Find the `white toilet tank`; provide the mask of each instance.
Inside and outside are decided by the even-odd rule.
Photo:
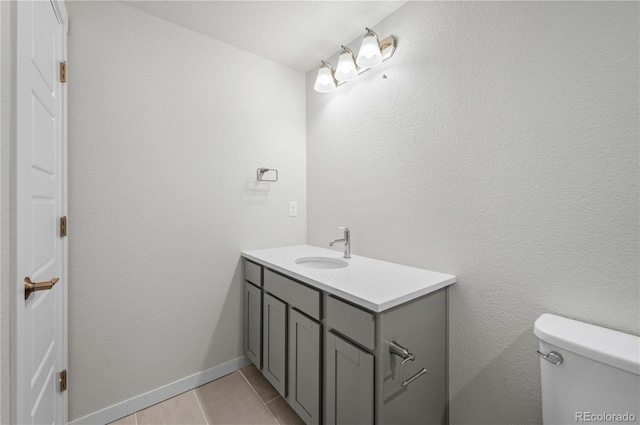
[[[535,321],[534,331],[539,340],[543,417],[543,424],[548,425],[586,423],[619,424],[640,424],[640,337],[549,314],[544,314]]]

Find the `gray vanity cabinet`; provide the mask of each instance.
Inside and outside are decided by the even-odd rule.
[[[261,266],[245,260],[244,304],[245,314],[244,352],[306,424],[349,425],[353,424],[382,425],[400,424],[407,425],[448,424],[447,393],[447,289],[443,288],[380,312],[371,311],[358,304],[288,277],[285,272],[272,270],[268,264]]]
[[[263,374],[283,397],[287,397],[286,388],[286,349],[287,305],[283,302],[265,292],[264,296],[263,321]]]
[[[328,331],[326,341],[326,395],[325,399],[326,411],[325,423],[333,425],[338,424],[374,424],[374,356],[364,351],[331,332]]]
[[[294,309],[290,309],[289,316],[289,403],[306,424],[320,424],[320,390],[321,386],[320,377],[321,333],[321,324],[307,317]]]

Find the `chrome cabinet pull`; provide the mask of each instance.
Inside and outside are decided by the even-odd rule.
[[[555,365],[560,365],[563,361],[563,357],[558,353],[554,351],[549,352],[548,354],[544,354],[538,350],[536,350],[537,355]]]
[[[415,354],[410,353],[408,349],[394,341],[390,343],[389,350],[391,354],[401,357],[403,360],[400,367],[400,376],[402,381],[401,386],[406,387],[421,376],[427,373],[427,369],[423,368],[412,376],[405,380],[404,377],[404,367],[407,362],[415,360]]]

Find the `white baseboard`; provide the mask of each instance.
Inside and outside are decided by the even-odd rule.
[[[85,425],[107,424],[180,394],[224,376],[251,364],[251,362],[245,355],[238,358],[201,372],[195,374],[158,388],[124,401],[70,422],[70,425]]]

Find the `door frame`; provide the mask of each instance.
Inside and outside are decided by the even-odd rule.
[[[18,399],[16,380],[19,359],[17,355],[18,349],[18,328],[17,311],[19,302],[24,302],[23,293],[20,289],[23,280],[17,276],[16,236],[17,222],[17,203],[16,166],[17,138],[15,130],[17,126],[17,97],[14,90],[12,96],[11,107],[12,113],[10,149],[10,174],[11,178],[10,189],[10,298],[9,312],[11,325],[10,348],[10,363],[11,367],[10,390],[10,407],[11,423],[16,423],[18,404]],[[67,141],[68,133],[67,90],[66,84],[61,85],[61,165],[62,169],[61,216],[68,216],[68,145]],[[62,248],[62,271],[61,280],[64,284],[60,288],[62,292],[63,313],[62,322],[62,358],[63,370],[68,368],[68,241],[66,237],[61,240]],[[53,8],[61,28],[61,56],[63,61],[67,62],[67,38],[69,22],[64,0],[49,0]],[[11,5],[12,38],[11,43],[14,53],[12,59],[14,63],[13,67],[12,86],[17,87],[17,45],[18,39],[17,2]],[[68,390],[62,393],[62,413],[63,423],[68,423]]]

